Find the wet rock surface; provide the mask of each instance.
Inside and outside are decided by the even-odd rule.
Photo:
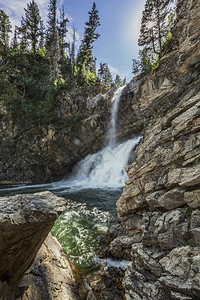
[[[124,290],[122,284],[122,279],[124,276],[124,270],[119,268],[104,266],[104,269],[103,267],[98,271],[93,274],[88,278],[90,283],[91,291],[88,293],[87,300],[124,300]]]

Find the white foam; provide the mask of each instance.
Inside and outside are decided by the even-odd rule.
[[[95,256],[94,260],[99,263],[107,267],[121,268],[121,269],[125,270],[127,266],[127,265],[131,263],[131,261],[121,260],[122,261],[117,261],[110,258],[101,259]]]

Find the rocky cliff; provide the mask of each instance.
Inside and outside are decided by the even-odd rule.
[[[35,194],[19,195],[1,198],[0,205],[0,254],[1,258],[0,271],[0,300],[28,299],[47,300],[60,299],[78,300],[85,299],[88,289],[82,281],[76,268],[63,252],[60,245],[56,239],[52,237],[49,233],[56,219],[66,207],[66,200],[58,197],[49,192],[44,192]]]
[[[171,48],[163,55],[158,69],[152,73],[145,77],[137,76],[125,87],[120,103],[118,119],[118,136],[129,135],[155,123],[155,120],[164,116],[168,111],[173,109],[184,97],[191,97],[199,91],[199,57],[200,53],[199,44],[199,12],[198,1],[177,1],[177,17],[173,31],[173,40]]]
[[[42,115],[40,120],[36,122],[33,115],[41,112],[34,111],[31,116],[26,116],[26,112],[22,112],[17,108],[13,108],[12,99],[6,104],[5,100],[0,100],[0,184],[35,183],[41,183],[55,181],[64,177],[71,169],[74,165],[88,154],[93,153],[100,149],[104,141],[108,123],[109,122],[111,101],[113,91],[108,92],[107,94],[94,96],[90,93],[78,88],[70,92],[64,91],[54,100],[56,108],[53,112],[53,121],[47,113]]]
[[[127,259],[133,261],[126,270],[123,285],[126,299],[143,300],[166,300],[179,299],[195,300],[200,299],[200,186],[200,57],[200,2],[196,0],[179,0],[177,4],[177,18],[174,30],[174,39],[171,52],[162,57],[162,61],[158,70],[142,79],[136,78],[128,85],[123,94],[120,118],[122,123],[125,118],[125,112],[129,106],[130,111],[128,116],[133,122],[127,122],[127,133],[139,125],[143,130],[143,140],[138,149],[137,159],[127,169],[129,178],[125,185],[122,195],[117,204],[120,225],[110,231],[110,237],[115,238],[111,243],[109,252],[111,257]]]

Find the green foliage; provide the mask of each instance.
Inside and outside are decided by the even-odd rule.
[[[122,79],[121,79],[119,75],[117,74],[113,83],[114,86],[117,87],[121,87],[125,85],[126,85],[126,77]]]
[[[90,85],[95,85],[96,81],[96,75],[93,73],[89,71],[85,70],[85,72],[83,73],[85,85],[92,86]]]
[[[148,54],[146,50],[144,49],[139,51],[139,58],[136,60],[137,59],[133,59],[132,72],[134,74],[140,74],[144,76],[145,75],[149,73],[153,70],[153,65],[151,59]]]
[[[42,57],[46,56],[45,55],[45,53],[43,49],[39,47],[38,50],[38,55],[40,55]]]
[[[183,163],[185,159],[184,156],[179,156],[177,157],[170,162],[171,164],[176,166],[177,167],[182,167],[182,163]]]
[[[188,207],[187,208],[185,211],[185,216],[190,222],[192,213],[194,210],[194,208]]]
[[[2,10],[0,10],[0,55],[4,56],[5,55],[7,54],[9,45],[9,34],[11,31],[11,26],[8,15]]]
[[[79,76],[79,85],[82,86],[94,86],[96,83],[96,77],[95,73],[89,71],[87,67],[83,66],[80,72],[80,69],[75,68],[75,76]]]
[[[65,88],[69,89],[75,86],[79,86],[83,87],[96,85],[97,81],[96,74],[96,60],[93,56],[92,51],[94,42],[100,35],[95,31],[100,24],[95,1],[89,14],[89,18],[86,24],[84,34],[76,59],[75,50],[76,35],[74,28],[73,39],[71,46],[66,42],[67,24],[70,21],[65,17],[64,5],[61,10],[60,18],[57,18],[57,0],[49,0],[49,11],[47,21],[47,27],[46,31],[40,16],[39,8],[35,0],[31,1],[24,10],[26,14],[22,18],[20,27],[15,27],[14,35],[12,41],[11,48],[8,48],[8,41],[9,33],[11,28],[8,16],[0,9],[0,39],[0,56],[8,55],[11,65],[15,64],[16,71],[21,68],[19,83],[16,87],[23,93],[27,94],[27,88],[34,89],[34,86],[39,86],[55,85],[61,89]],[[33,87],[27,86],[26,78],[33,78],[30,85]],[[38,66],[39,57],[45,60]],[[66,52],[66,48],[69,48],[69,57]],[[4,51],[6,45],[8,51]],[[13,78],[16,79],[14,74]]]
[[[170,30],[169,30],[166,35],[164,40],[163,41],[163,49],[167,49],[170,48],[171,45],[173,40],[173,38],[172,40],[173,36]]]
[[[164,1],[160,0],[146,0],[145,7],[143,13],[141,24],[140,35],[138,41],[138,45],[143,47],[143,49],[139,51],[139,59],[133,59],[132,70],[133,74],[139,74],[143,76],[153,71],[159,67],[161,56],[163,52],[169,49],[172,43],[172,35],[171,30],[174,25],[174,19],[175,13],[170,12],[172,8],[171,5],[174,0],[168,0]]]
[[[95,59],[92,53],[93,43],[100,35],[95,31],[100,24],[95,2],[93,4],[92,9],[89,13],[89,20],[84,24],[86,25],[84,34],[78,54],[77,61],[75,55],[75,31],[74,29],[73,42],[69,52],[70,58],[66,54],[66,47],[68,47],[65,38],[67,30],[66,27],[68,20],[65,16],[64,7],[62,7],[61,16],[57,22],[57,0],[50,0],[49,4],[48,25],[46,32],[42,21],[40,15],[38,7],[35,1],[31,0],[26,9],[20,27],[15,27],[13,40],[10,49],[8,43],[9,33],[11,28],[8,16],[2,11],[0,11],[1,22],[0,25],[0,49],[3,49],[2,45],[6,46],[7,52],[1,53],[5,58],[0,66],[0,101],[5,108],[12,120],[16,120],[28,128],[32,126],[40,126],[54,122],[59,122],[58,118],[59,100],[64,90],[70,90],[75,87],[81,86],[86,95],[90,94],[94,95],[105,90],[101,83],[97,78],[96,73]],[[106,82],[107,89],[113,84],[111,75],[108,71]],[[116,77],[116,85],[122,84],[122,80]]]
[[[5,71],[7,76],[6,80],[4,79],[5,84],[3,87],[2,93],[0,95],[0,99],[3,103],[7,110],[12,116],[12,120],[17,120],[24,124],[22,126],[30,126],[35,125],[48,124],[56,120],[55,107],[56,109],[56,102],[55,100],[59,91],[60,90],[56,87],[51,86],[45,81],[45,77],[41,76],[42,77],[38,79],[35,75],[33,69],[32,72],[27,72],[30,66],[26,69],[24,67],[22,71],[16,70],[15,73],[10,63],[9,68],[9,72],[1,67],[0,74],[0,80],[5,77]],[[40,79],[43,77],[43,80]],[[8,86],[8,89],[5,87]],[[32,60],[30,57],[30,61]],[[20,59],[19,65],[21,61]],[[32,73],[32,77],[30,73]]]
[[[160,58],[158,54],[154,57],[156,58],[152,61],[151,70],[152,71],[156,70],[159,66],[160,64]]]
[[[50,0],[49,5],[49,10],[47,23],[48,25],[46,33],[46,44],[45,44],[47,56],[49,57],[50,61],[50,79],[53,81],[60,76],[59,59],[60,59],[59,42],[58,32],[57,19],[57,0]]]
[[[57,79],[54,80],[53,85],[56,87],[58,87],[66,84],[66,82],[63,78],[59,78],[59,80]]]
[[[169,17],[167,30],[165,35],[163,39],[163,46],[162,44],[163,50],[167,50],[171,45],[173,40],[173,36],[171,31],[174,25],[175,17],[175,12],[171,12],[173,13],[170,13]]]
[[[143,12],[140,34],[138,41],[138,46],[143,46],[148,49],[155,54],[160,55],[163,48],[163,42],[169,29],[171,12],[170,6],[173,0],[147,0],[145,4],[145,8]]]
[[[25,10],[25,17],[22,17],[21,26],[21,33],[26,35],[26,37],[24,36],[28,42],[30,39],[31,44],[31,48],[35,56],[39,42],[40,30],[40,22],[41,20],[39,10],[37,3],[33,0],[28,5],[27,3],[27,8],[23,10]]]
[[[14,50],[17,50],[18,48],[18,46],[17,33],[18,35],[17,30],[18,32],[17,26],[15,26],[14,35],[13,39],[12,40],[11,48]]]
[[[113,81],[111,73],[107,63],[102,63],[101,61],[100,66],[98,72],[98,76],[100,80],[104,86],[106,90],[110,89],[113,85]]]
[[[68,30],[67,29],[67,23],[69,22],[68,18],[66,18],[63,4],[62,7],[60,16],[60,20],[58,30],[59,43],[60,49],[60,55],[62,59],[64,58],[65,50],[69,45],[65,40],[65,37]]]
[[[57,9],[57,0],[50,0],[49,2],[49,6],[48,21],[47,19],[48,24],[46,36],[46,47],[48,51],[51,51],[56,45],[58,37],[57,36],[57,28],[56,24],[57,14],[56,15]]]
[[[140,60],[138,59],[132,59],[132,73],[136,75],[137,74],[140,72]]]
[[[82,85],[83,83],[84,75],[82,71],[83,68],[87,69],[87,72],[90,72],[95,73],[95,68],[94,59],[92,53],[93,44],[96,39],[100,36],[96,31],[97,27],[100,26],[98,11],[96,8],[96,5],[94,1],[91,12],[89,12],[89,21],[85,23],[86,27],[85,28],[84,36],[81,42],[81,43],[77,57],[77,62],[76,60],[77,68],[77,80],[78,84]]]

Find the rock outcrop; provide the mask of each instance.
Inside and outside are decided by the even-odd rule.
[[[70,300],[78,300],[85,299],[88,292],[88,288],[85,285],[72,261],[70,261],[62,251],[61,247],[57,240],[49,234],[39,250],[31,267],[27,270],[18,286],[11,286],[6,283],[8,282],[0,282],[0,299],[3,300],[16,300],[14,299],[23,300],[31,299],[44,300],[55,300],[53,299],[61,300],[65,299]]]
[[[129,136],[142,129],[154,124],[155,120],[164,116],[169,110],[173,110],[183,97],[193,97],[200,89],[198,84],[199,74],[200,51],[199,44],[199,0],[189,1],[179,1],[177,3],[177,17],[173,31],[173,40],[172,45],[168,52],[162,56],[159,68],[151,74],[144,77],[137,76],[124,88],[120,104],[118,118],[118,133],[119,137]]]
[[[105,133],[109,122],[111,101],[113,90],[103,95],[100,94],[94,97],[90,97],[86,92],[84,95],[84,90],[76,89],[70,92],[65,92],[56,99],[57,107],[55,112],[56,116],[54,120],[41,120],[41,124],[34,124],[34,122],[26,122],[25,117],[17,114],[13,115],[1,100],[0,105],[0,184],[39,183],[52,182],[61,179],[71,170],[73,166],[88,154],[92,154],[101,148],[105,140]]]
[[[125,272],[123,283],[127,300],[164,300],[180,299],[195,300],[200,299],[200,209],[200,79],[200,3],[196,0],[179,0],[177,4],[177,20],[175,26],[173,47],[171,51],[162,58],[162,63],[158,70],[142,79],[135,78],[126,89],[121,103],[133,108],[133,124],[127,127],[127,133],[134,125],[134,119],[137,115],[136,123],[140,122],[143,129],[143,140],[138,149],[137,159],[127,168],[129,178],[126,183],[122,195],[117,204],[117,208],[121,227],[120,231],[125,233],[112,241],[109,252],[113,257],[133,260]],[[125,117],[121,108],[121,121]]]
[[[88,292],[86,287],[82,282],[77,270],[73,263],[70,261],[62,251],[60,245],[57,240],[48,234],[57,218],[66,207],[66,200],[56,196],[49,192],[42,192],[42,193],[19,195],[1,198],[0,205],[0,255],[1,259],[0,270],[0,300],[29,299],[45,300],[54,299],[64,299],[79,300],[85,297],[84,293]]]

